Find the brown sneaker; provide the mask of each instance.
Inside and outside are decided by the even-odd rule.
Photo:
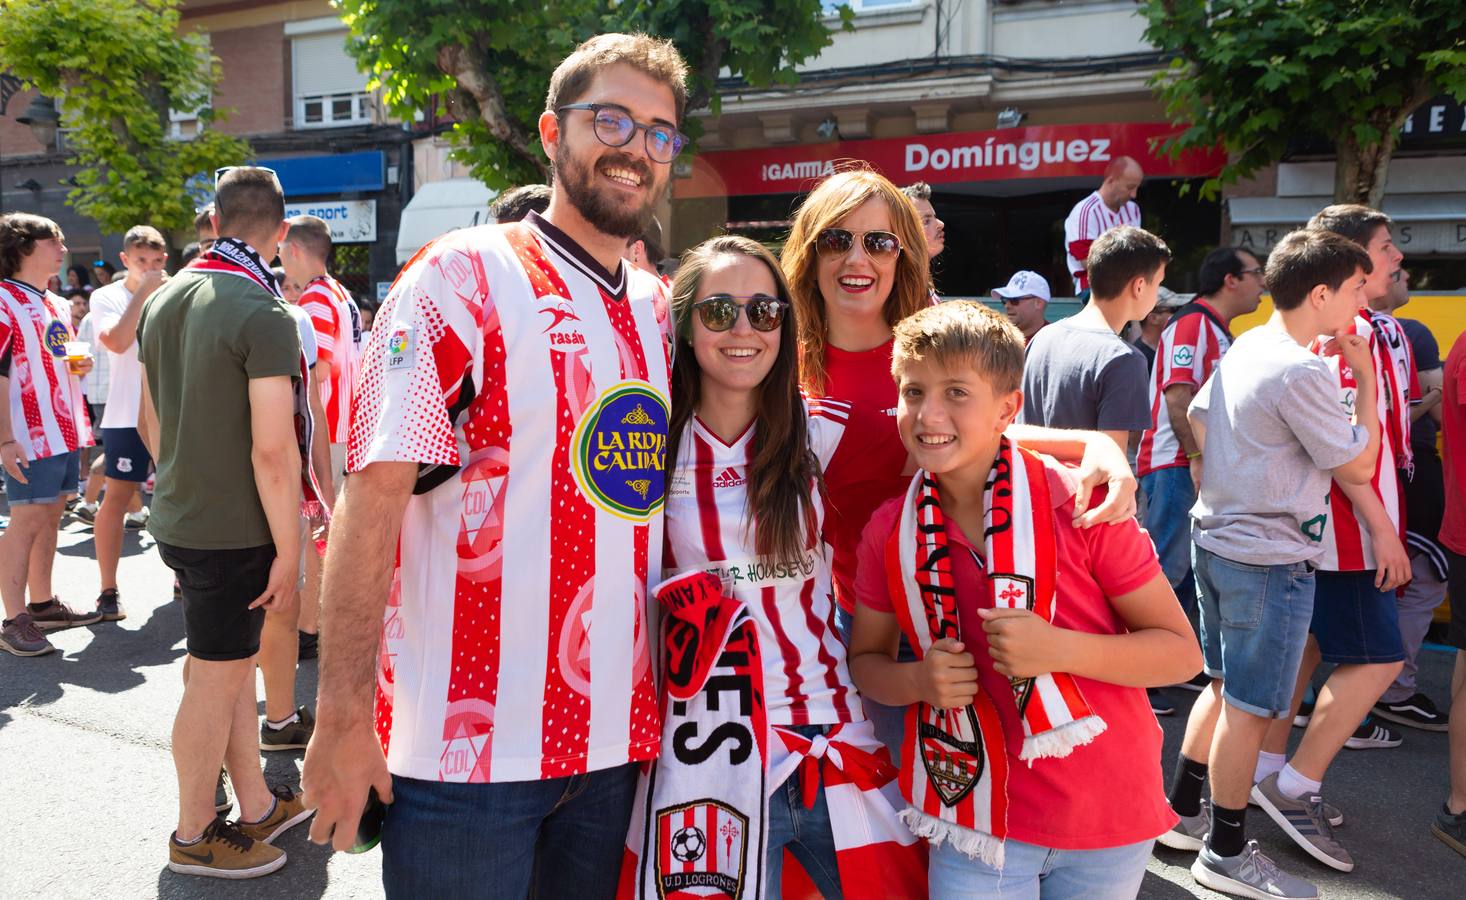
[[[230,879],[244,879],[258,877],[275,871],[284,865],[287,858],[284,851],[251,838],[221,818],[216,818],[204,831],[200,840],[192,844],[180,844],[175,833],[170,836],[168,868],[175,873]]]
[[[305,821],[315,813],[314,809],[306,808],[301,797],[288,787],[281,785],[271,789],[276,799],[270,813],[261,821],[254,823],[247,823],[241,820],[237,824],[239,831],[257,841],[271,845],[275,839],[292,827]]]
[[[45,632],[95,624],[102,620],[102,613],[96,610],[86,613],[79,613],[60,601],[58,597],[53,596],[50,600],[38,605],[34,604],[27,604],[27,610],[38,628]]]
[[[13,619],[4,621],[0,629],[0,648],[18,656],[37,656],[54,652],[55,648],[46,638],[35,624],[30,614],[23,612]]]

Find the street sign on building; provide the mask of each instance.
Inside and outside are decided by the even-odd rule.
[[[286,203],[285,214],[287,218],[299,215],[312,215],[323,219],[330,227],[333,243],[370,243],[376,241],[376,200],[347,200],[333,199]]]

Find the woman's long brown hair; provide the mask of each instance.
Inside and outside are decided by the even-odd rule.
[[[796,334],[793,316],[787,316],[781,330],[778,354],[772,367],[757,389],[752,458],[748,471],[745,527],[752,527],[757,555],[772,561],[799,559],[817,538],[813,495],[819,480],[818,467],[809,448],[807,416],[799,388]],[[700,401],[702,372],[691,345],[693,304],[699,298],[699,287],[711,263],[722,255],[754,259],[768,268],[775,281],[778,299],[789,302],[789,293],[776,259],[764,246],[742,236],[722,236],[711,239],[685,252],[672,288],[672,306],[677,332],[671,381],[672,406],[670,419],[667,459],[669,467],[677,466],[681,438]]]
[[[889,207],[893,233],[899,237],[902,249],[897,259],[894,283],[883,310],[889,327],[931,303],[930,274],[925,235],[912,202],[889,179],[869,169],[851,169],[828,176],[804,200],[797,213],[781,258],[794,306],[800,352],[801,384],[812,397],[825,395],[825,353],[830,323],[818,282],[818,256],[814,242],[822,230],[839,226],[847,216],[871,199],[880,199]]]

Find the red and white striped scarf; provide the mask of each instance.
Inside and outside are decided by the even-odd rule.
[[[309,403],[310,374],[308,362],[303,349],[300,356],[300,373],[293,385],[294,421],[298,449],[301,455],[302,513],[309,521],[320,523],[329,522],[330,515],[311,463],[314,424]],[[208,250],[191,262],[187,268],[211,274],[222,274],[245,278],[259,286],[282,303],[283,297],[273,274],[260,256],[247,242],[231,237],[222,237]]]
[[[846,723],[816,738],[768,726],[756,624],[743,603],[724,594],[716,576],[700,571],[684,573],[658,586],[656,592],[664,613],[665,653],[661,756],[641,774],[617,896],[653,900],[704,898],[760,898],[779,889],[766,884],[768,796],[799,769],[806,805],[813,806],[817,789],[825,792],[843,895],[857,900],[926,897],[925,848],[899,825],[895,793],[896,769],[867,721]]]
[[[1394,467],[1413,471],[1413,456],[1409,439],[1410,427],[1410,384],[1408,371],[1400,371],[1411,366],[1409,345],[1393,318],[1361,307],[1354,322],[1354,332],[1369,340],[1373,353],[1379,399],[1385,405],[1386,415],[1382,417],[1381,426],[1395,454]],[[1358,382],[1354,373],[1340,357],[1335,362],[1341,392],[1357,391]],[[1309,349],[1321,356],[1331,338],[1321,335],[1311,343]],[[1367,331],[1362,328],[1360,320],[1369,327]]]
[[[994,698],[979,690],[971,705],[946,711],[919,702],[908,709],[901,786],[910,807],[903,815],[913,832],[936,843],[950,839],[958,850],[1001,868],[1007,827],[1007,755]],[[1057,554],[1051,501],[1043,461],[1004,438],[984,493],[984,537],[992,607],[1027,609],[1052,622],[1056,606]],[[954,577],[936,478],[918,470],[910,483],[900,516],[886,546],[886,568],[897,618],[920,658],[940,638],[960,639]],[[1107,724],[1090,709],[1071,675],[1051,672],[1032,678],[1011,678],[1012,695],[1025,731],[1020,758],[1029,762],[1046,757],[1065,757],[1103,732]]]

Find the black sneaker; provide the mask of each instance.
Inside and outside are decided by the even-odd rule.
[[[298,660],[317,659],[319,654],[319,634],[298,631]]]
[[[1316,704],[1316,700],[1311,691],[1301,701],[1298,711],[1293,718],[1293,727],[1300,728],[1306,728],[1310,721]]]
[[[1462,855],[1466,857],[1466,811],[1460,814],[1452,815],[1444,804],[1432,824],[1431,831],[1442,841]]]
[[[103,590],[97,600],[97,609],[101,613],[103,621],[118,621],[126,618],[126,614],[120,604],[120,596],[117,588]]]
[[[1213,679],[1204,672],[1202,672],[1185,682],[1180,683],[1170,686],[1176,689],[1189,691],[1199,693],[1207,690],[1210,686]]]
[[[1392,703],[1381,701],[1374,705],[1373,713],[1380,718],[1405,726],[1432,732],[1447,732],[1449,726],[1448,715],[1440,711],[1426,694],[1418,692],[1405,700]]]
[[[1168,716],[1174,714],[1175,708],[1158,689],[1150,688],[1147,692],[1150,704],[1154,715],[1159,716]]]
[[[267,721],[261,723],[259,748],[263,751],[273,751],[305,749],[313,732],[314,724],[313,716],[307,708],[303,706],[297,710],[297,720],[280,729],[271,728]]]
[[[1376,749],[1389,749],[1398,747],[1403,743],[1403,739],[1390,729],[1366,719],[1345,742],[1345,748],[1353,750]]]

